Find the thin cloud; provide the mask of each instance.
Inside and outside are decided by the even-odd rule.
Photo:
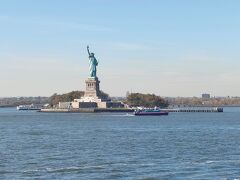
[[[9,16],[5,15],[0,15],[0,20],[5,20],[9,19]]]
[[[63,28],[80,30],[84,31],[103,32],[109,32],[114,30],[110,27],[97,25],[87,24],[82,23],[67,21],[69,22],[58,20],[60,19],[50,19],[40,18],[34,17],[36,18],[28,17],[15,17],[4,15],[0,15],[0,21],[7,23],[17,24],[28,25],[46,26],[51,27],[56,27]]]
[[[110,43],[111,47],[118,50],[131,51],[149,50],[157,50],[158,48],[148,45],[137,43],[120,42],[119,42],[117,43]]]

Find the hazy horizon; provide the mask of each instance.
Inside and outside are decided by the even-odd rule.
[[[190,97],[194,96],[200,97],[202,93],[209,93],[213,96],[240,96],[240,63],[239,59],[240,13],[239,8],[240,2],[236,0],[225,1],[221,0],[206,1],[208,0],[196,1],[185,0],[181,1],[174,0],[170,1],[145,1],[131,0],[115,1],[107,0],[99,1],[95,0],[83,1],[44,0],[40,1],[22,0],[0,1],[0,65],[0,97],[33,96],[50,96],[55,93],[61,94],[76,90],[85,90],[85,80],[89,77],[88,66],[88,55],[85,47],[89,45],[99,62],[97,73],[100,82],[100,89],[112,96],[125,96],[126,92],[154,93],[161,96],[174,97]]]

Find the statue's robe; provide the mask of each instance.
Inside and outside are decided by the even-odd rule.
[[[96,77],[97,70],[96,66],[98,65],[98,62],[95,57],[90,55],[89,58],[89,63],[90,77]]]

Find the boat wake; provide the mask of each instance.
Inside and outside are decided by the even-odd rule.
[[[127,113],[128,114],[105,114],[101,116],[107,116],[110,117],[108,116],[113,117],[132,117],[135,115],[131,114]]]

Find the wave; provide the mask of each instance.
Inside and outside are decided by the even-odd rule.
[[[37,169],[27,170],[23,171],[23,173],[31,173],[40,172],[47,173],[45,172],[49,173],[53,173],[68,172],[76,172],[84,170],[93,169],[95,170],[100,169],[104,169],[105,167],[100,165],[98,166],[75,166],[65,167],[53,168],[49,167]]]

